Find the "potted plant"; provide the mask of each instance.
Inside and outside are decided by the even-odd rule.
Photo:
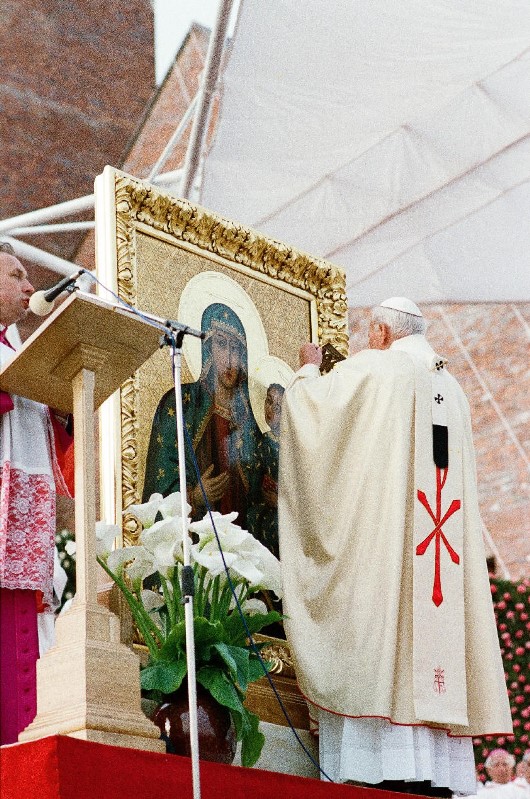
[[[257,716],[244,706],[248,684],[263,676],[264,670],[255,645],[249,643],[248,637],[282,618],[276,611],[270,611],[255,595],[262,590],[272,591],[281,597],[280,562],[249,533],[233,523],[238,513],[227,514],[213,513],[188,526],[195,542],[190,547],[195,586],[193,603],[196,673],[197,683],[206,689],[218,705],[228,709],[235,729],[235,736],[241,743],[241,761],[243,766],[252,766],[259,758],[264,742]],[[180,493],[175,493],[165,498],[160,494],[153,494],[148,502],[128,507],[126,513],[134,516],[142,526],[138,545],[128,546],[98,555],[99,563],[123,593],[149,654],[147,665],[142,668],[140,677],[143,695],[161,702],[175,694],[184,683],[187,672],[184,609],[181,590],[183,559],[181,505]],[[214,530],[214,523],[223,551],[221,555]]]

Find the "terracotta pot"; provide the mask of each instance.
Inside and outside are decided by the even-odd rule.
[[[218,704],[207,690],[197,683],[197,716],[200,759],[229,764],[233,762],[236,751],[236,738],[235,731],[228,708]],[[177,692],[167,696],[165,701],[158,706],[152,719],[161,731],[161,738],[165,741],[167,753],[191,756],[189,713],[187,684],[183,684]]]

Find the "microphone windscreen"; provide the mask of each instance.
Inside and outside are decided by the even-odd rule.
[[[42,316],[47,316],[53,309],[56,301],[47,301],[45,298],[45,291],[37,291],[30,297],[29,304],[29,308],[35,315]]]

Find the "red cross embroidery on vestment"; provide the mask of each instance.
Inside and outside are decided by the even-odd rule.
[[[441,505],[442,491],[446,481],[448,469],[441,469],[436,466],[436,512],[434,513],[423,491],[417,490],[417,498],[427,511],[435,525],[434,530],[416,547],[416,555],[424,555],[434,537],[435,543],[435,563],[432,599],[435,605],[439,606],[443,601],[443,596],[441,584],[441,574],[440,557],[441,549],[440,542],[443,541],[453,563],[458,565],[460,561],[459,556],[451,546],[443,532],[442,526],[461,506],[461,500],[453,500],[446,513],[442,516]]]
[[[444,669],[439,667],[434,669],[434,680],[433,687],[435,692],[440,694],[446,692],[444,673]]]

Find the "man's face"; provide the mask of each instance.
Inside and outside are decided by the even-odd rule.
[[[29,299],[35,290],[29,280],[25,269],[16,257],[7,253],[0,252],[0,323],[4,326],[8,326],[24,318],[28,311]]]
[[[500,758],[495,760],[494,760],[487,770],[492,781],[501,784],[506,784],[513,778],[513,768],[504,758]]]
[[[212,341],[212,356],[215,366],[218,380],[221,386],[230,390],[234,388],[237,384],[239,379],[241,366],[243,362],[241,344],[236,338],[222,332],[217,331],[214,335]]]

